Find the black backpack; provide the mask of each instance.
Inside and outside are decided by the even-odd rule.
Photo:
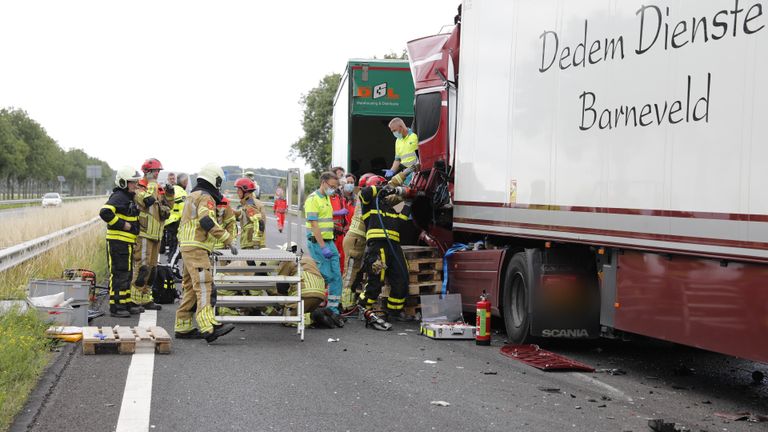
[[[156,268],[155,278],[152,287],[154,302],[160,304],[170,304],[174,303],[175,299],[179,297],[175,285],[175,280],[172,268],[168,265],[158,264]]]

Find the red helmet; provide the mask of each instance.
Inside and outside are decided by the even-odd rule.
[[[387,181],[384,177],[376,175],[375,175],[373,176],[372,176],[367,179],[366,186],[379,186],[387,183]]]
[[[250,179],[245,177],[238,179],[235,183],[235,187],[247,193],[247,192],[251,192],[255,191],[256,187],[255,183]]]
[[[154,158],[149,158],[142,164],[141,168],[144,173],[148,172],[152,170],[161,170],[163,169],[162,165],[160,161]]]
[[[370,178],[376,175],[375,174],[370,172],[362,175],[359,180],[358,185],[361,189],[362,188],[366,187],[366,184],[369,178]]]

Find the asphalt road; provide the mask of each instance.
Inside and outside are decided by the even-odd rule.
[[[627,374],[542,372],[499,354],[505,335],[496,333],[491,347],[478,347],[471,341],[434,341],[418,335],[416,323],[397,323],[390,333],[365,329],[362,321],[352,320],[341,330],[307,330],[305,342],[300,342],[295,330],[275,325],[243,325],[210,346],[199,340],[175,340],[171,355],[155,355],[151,400],[150,431],[296,430],[355,431],[393,430],[418,431],[482,430],[487,431],[648,431],[647,418],[662,418],[697,431],[768,431],[768,423],[733,422],[714,416],[718,412],[732,413],[742,411],[768,415],[768,384],[752,384],[751,372],[758,369],[768,373],[768,366],[670,344],[644,340],[631,341],[555,342],[545,347],[601,369],[620,369]],[[37,431],[112,431],[117,423],[131,357],[114,354],[83,356],[78,348],[71,357],[30,430]],[[158,324],[172,331],[175,305],[158,312]],[[273,219],[268,225],[270,246],[286,241],[273,228]],[[113,325],[118,321],[107,317],[98,319],[94,325]],[[122,325],[137,325],[138,318],[118,322]],[[431,405],[432,400],[449,402],[447,407]]]

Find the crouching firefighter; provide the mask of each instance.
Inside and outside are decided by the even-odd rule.
[[[139,231],[138,215],[139,211],[133,200],[137,183],[141,178],[141,174],[130,167],[123,167],[117,171],[115,179],[115,187],[107,202],[101,207],[99,215],[107,224],[107,256],[110,275],[109,282],[109,293],[110,315],[114,317],[126,318],[143,310],[131,302],[132,258],[133,251]]]
[[[365,309],[364,315],[367,327],[371,327],[377,330],[391,330],[391,324],[381,316],[373,311],[373,307],[378,299],[385,281],[389,283],[391,290],[387,300],[386,311],[388,319],[401,318],[408,291],[408,275],[407,262],[400,245],[400,224],[409,220],[407,216],[396,211],[391,201],[384,198],[394,194],[405,197],[408,188],[386,185],[386,179],[380,176],[371,176],[366,183],[366,187],[361,190],[359,203],[362,207],[362,216],[366,229],[366,247],[363,257],[361,272],[367,273],[367,284],[365,290],[360,296],[358,304]]]
[[[182,215],[179,232],[179,242],[183,263],[182,286],[182,298],[176,313],[175,334],[176,338],[204,338],[209,343],[235,329],[233,325],[220,323],[215,318],[212,296],[213,287],[210,256],[218,239],[225,247],[229,247],[233,254],[237,254],[237,249],[233,244],[234,237],[218,224],[216,208],[224,199],[219,190],[224,178],[224,171],[216,165],[208,164],[202,168],[198,175],[197,184],[188,197]],[[193,309],[196,305],[195,317],[199,330],[192,325]]]

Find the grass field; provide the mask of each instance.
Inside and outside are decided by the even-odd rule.
[[[0,315],[0,431],[7,430],[15,416],[24,405],[30,392],[35,386],[50,357],[50,340],[44,336],[44,330],[49,326],[41,321],[35,313],[23,313],[13,311]],[[21,299],[25,297],[28,280],[35,278],[54,279],[61,278],[62,271],[67,268],[87,268],[95,271],[100,282],[104,282],[107,277],[106,258],[104,234],[104,224],[98,224],[65,244],[5,272],[0,273],[0,299]],[[49,222],[36,226],[32,223],[29,231],[48,229],[56,224]],[[77,220],[61,227],[80,222]]]
[[[0,248],[9,247],[62,229],[90,219],[98,215],[99,208],[106,202],[106,198],[100,198],[68,203],[64,203],[61,207],[47,208],[37,207],[26,209],[17,214],[4,216],[0,225]]]

